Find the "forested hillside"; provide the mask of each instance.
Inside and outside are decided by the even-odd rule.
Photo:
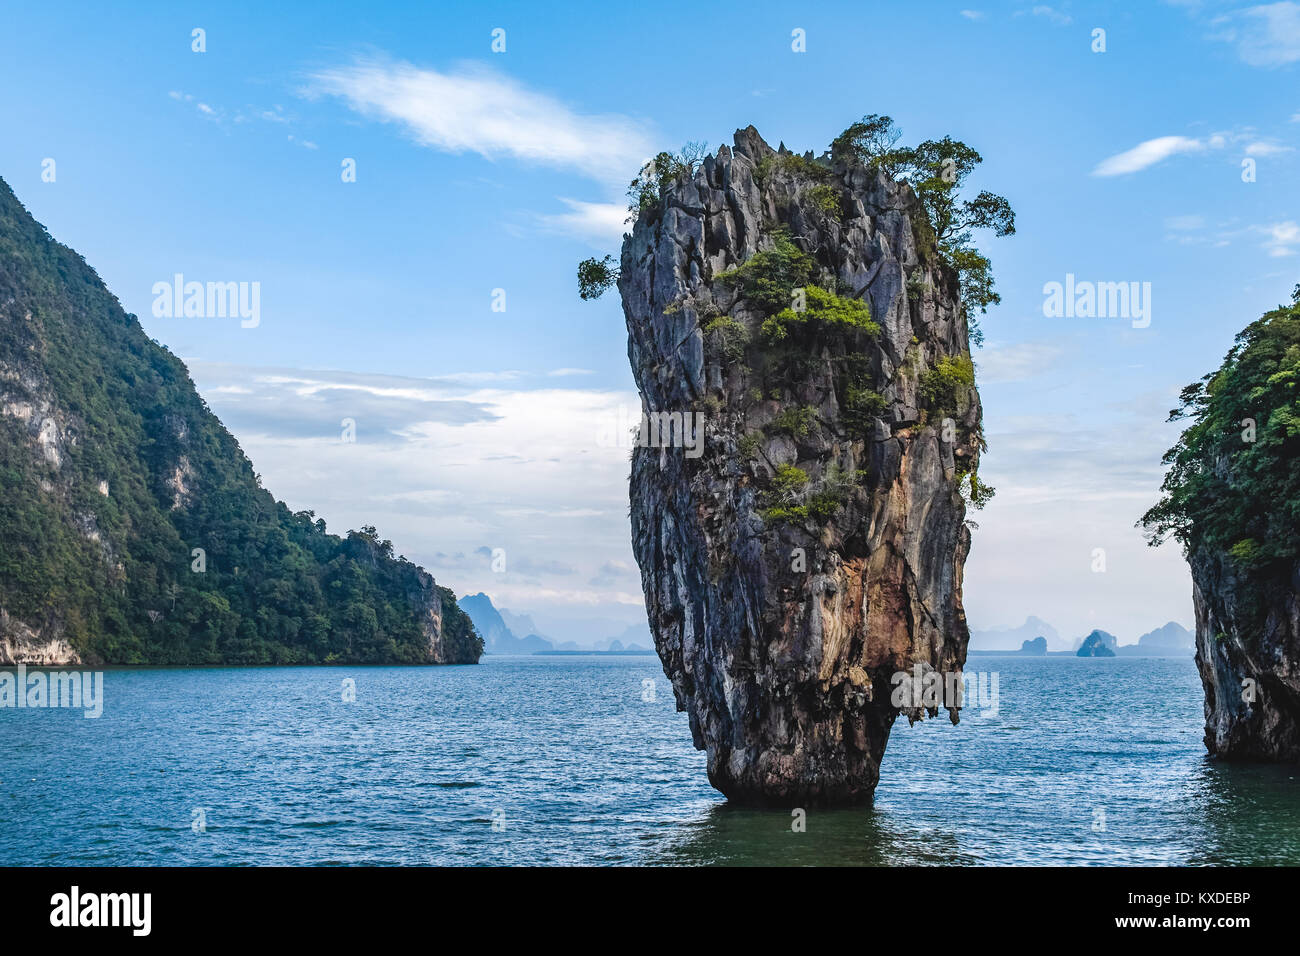
[[[309,511],[293,513],[263,488],[252,464],[196,391],[182,361],[147,336],[78,253],[54,241],[0,180],[0,638],[11,643],[65,641],[87,663],[448,663],[477,661],[482,645],[454,596],[367,527],[339,538]]]

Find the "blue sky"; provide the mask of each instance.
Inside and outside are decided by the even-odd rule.
[[[613,10],[580,5],[286,4],[134,4],[125,12],[89,4],[7,3],[0,39],[0,173],[55,237],[79,250],[150,333],[187,361],[206,399],[236,433],[271,489],[296,508],[313,507],[337,531],[370,522],[457,592],[485,591],[559,639],[611,636],[643,615],[627,536],[626,451],[608,438],[636,404],[618,301],[579,302],[572,273],[578,258],[618,249],[623,188],[648,153],[702,139],[715,149],[745,124],[793,148],[820,150],[847,124],[869,111],[892,114],[908,141],[953,134],[984,154],[973,185],[1007,195],[1018,214],[1016,237],[985,240],[1003,300],[983,321],[989,342],[977,355],[990,446],[983,475],[1000,493],[981,515],[966,573],[966,606],[974,628],[1017,623],[1035,613],[1071,637],[1102,626],[1126,642],[1171,618],[1191,625],[1190,580],[1176,547],[1149,550],[1132,524],[1158,493],[1159,457],[1177,432],[1162,422],[1180,387],[1218,365],[1236,330],[1285,298],[1297,280],[1300,3],[988,4],[662,4]],[[191,279],[261,283],[261,321],[154,318],[152,285],[179,272]],[[1082,280],[1150,282],[1152,322],[1043,317],[1043,286],[1070,273]],[[504,548],[506,572],[493,572],[484,549]],[[357,443],[340,442],[342,418],[356,420]],[[341,182],[341,163],[356,160],[356,183]],[[806,32],[806,52],[791,51],[793,29]],[[206,52],[192,51],[193,29],[205,30]],[[505,30],[505,53],[491,51],[495,28]],[[1106,572],[1093,572],[1095,548],[1105,549]],[[1092,52],[1096,28],[1105,30],[1106,52]],[[1242,182],[1244,159],[1255,161],[1255,182]],[[43,160],[55,160],[55,181],[42,181]],[[505,290],[505,311],[492,310],[494,290]]]

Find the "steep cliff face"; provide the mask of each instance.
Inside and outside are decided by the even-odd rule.
[[[310,512],[292,512],[262,487],[251,463],[195,390],[183,362],[148,337],[78,254],[53,240],[0,180],[0,664],[131,663],[457,663],[477,661],[482,644],[451,594],[368,527],[339,538]]]
[[[1230,557],[1203,552],[1190,556],[1196,624],[1196,661],[1204,685],[1206,726],[1204,742],[1210,753],[1228,759],[1300,762],[1300,565],[1293,566],[1289,581],[1265,595],[1256,584],[1241,579]]]
[[[979,464],[981,416],[955,274],[939,260],[925,213],[908,187],[855,165],[828,166],[769,147],[751,126],[666,191],[656,209],[644,210],[622,247],[620,288],[629,335],[629,355],[647,417],[631,468],[632,535],[657,650],[715,787],[736,801],[793,805],[869,800],[892,723],[901,710],[913,721],[947,706],[955,723],[958,702],[948,697],[938,707],[894,694],[896,673],[960,674],[969,636],[961,601],[962,570],[970,542],[961,487]],[[678,441],[673,413],[681,413],[685,432]]]
[[[1223,759],[1300,761],[1300,468],[1300,294],[1298,285],[1292,303],[1268,312],[1241,331],[1218,369],[1184,388],[1170,420],[1189,422],[1163,460],[1170,466],[1162,485],[1162,498],[1140,519],[1154,545],[1172,537],[1182,544],[1191,570],[1196,621],[1196,659],[1205,689],[1206,749]]]

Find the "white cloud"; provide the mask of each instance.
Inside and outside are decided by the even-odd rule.
[[[592,241],[602,247],[620,244],[623,233],[630,228],[625,224],[629,213],[625,203],[595,203],[559,197],[561,202],[569,207],[570,212],[541,216],[543,223],[548,227],[567,234]]]
[[[977,359],[978,379],[981,385],[1017,382],[1032,378],[1048,370],[1062,353],[1061,347],[1044,343],[1020,343],[1015,345],[1003,346],[991,345],[980,352]]]
[[[985,15],[983,11],[972,10],[968,9],[964,9],[959,12],[961,16],[969,20],[975,21],[984,19]]]
[[[1177,386],[1131,398],[1127,408],[1105,406],[1083,416],[1005,415],[990,420],[989,451],[981,460],[980,476],[998,490],[988,507],[971,515],[979,524],[965,569],[964,601],[972,628],[979,629],[1034,613],[1053,624],[1067,640],[1100,626],[1128,641],[1168,620],[1190,621],[1192,614],[1190,574],[1176,543],[1151,549],[1134,523],[1157,500],[1164,469],[1159,458],[1178,435],[1178,426],[1164,423],[1168,410],[1177,404]],[[1104,387],[1076,382],[1066,384],[1086,401],[1105,394]],[[1096,548],[1104,550],[1106,573],[1093,572]]]
[[[1245,151],[1248,156],[1270,156],[1293,151],[1293,147],[1281,145],[1262,140],[1250,143],[1245,147]]]
[[[439,582],[462,594],[489,591],[496,603],[531,612],[568,613],[575,606],[602,611],[612,634],[645,616],[635,578],[606,579],[609,567],[632,566],[627,493],[629,448],[623,428],[639,419],[640,403],[634,392],[566,387],[520,388],[510,382],[523,373],[484,373],[428,379],[334,371],[250,367],[189,361],[194,379],[218,416],[237,437],[270,491],[294,509],[313,509],[336,533],[373,523],[401,554],[433,571]],[[491,548],[506,551],[506,572],[491,571]],[[343,442],[341,422],[354,420],[356,443]],[[563,382],[539,372],[532,381]]]
[[[642,125],[622,115],[582,115],[553,97],[530,89],[513,78],[476,64],[463,65],[451,73],[384,59],[359,59],[351,64],[312,73],[306,95],[340,97],[357,113],[397,124],[420,145],[453,153],[474,152],[491,159],[507,156],[523,162],[575,169],[597,179],[629,180],[651,150]]]
[[[1231,18],[1233,23],[1239,23],[1241,28],[1224,33],[1224,38],[1236,43],[1238,53],[1243,61],[1253,66],[1276,67],[1300,61],[1300,4],[1286,0],[1247,8]]]
[[[1037,5],[1032,8],[1031,12],[1034,16],[1046,19],[1055,25],[1062,26],[1067,26],[1073,23],[1073,19],[1069,14],[1046,5]]]
[[[1266,236],[1264,247],[1271,257],[1283,257],[1295,254],[1296,248],[1300,243],[1300,227],[1294,219],[1261,227]]]
[[[1165,136],[1144,141],[1131,149],[1108,158],[1099,163],[1093,171],[1091,175],[1107,177],[1135,172],[1149,167],[1179,153],[1200,151],[1207,145],[1199,140],[1182,136]]]

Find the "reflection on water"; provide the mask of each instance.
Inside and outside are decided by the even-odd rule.
[[[1191,813],[1185,824],[1187,832],[1198,835],[1186,862],[1199,865],[1294,865],[1300,862],[1300,792],[1297,788],[1300,767],[1230,764],[1207,759],[1185,787],[1183,803]]]
[[[980,669],[1000,674],[997,712],[969,712],[955,728],[946,719],[894,726],[874,807],[835,811],[809,808],[803,832],[793,832],[790,812],[731,807],[708,785],[704,766],[654,657],[488,658],[477,668],[239,668],[110,671],[105,675],[103,717],[87,721],[78,710],[0,710],[0,865],[463,864],[903,865],[908,864],[1300,864],[1300,767],[1226,765],[1206,758],[1203,743],[1202,688],[1191,660],[979,658]],[[341,700],[343,678],[355,679],[356,701]],[[192,829],[196,809],[203,810],[204,829]]]
[[[961,852],[959,837],[944,830],[916,830],[887,812],[872,808],[808,811],[804,832],[795,832],[791,812],[742,808],[724,804],[709,808],[699,819],[688,822],[644,862],[651,864],[771,866],[891,866],[904,861],[915,864],[968,864],[974,861]]]
[[[696,864],[783,865],[1069,864],[1114,865],[1300,864],[1300,767],[1228,764],[1208,757],[1201,742],[1203,727],[1199,681],[1191,660],[1125,660],[981,658],[981,667],[1000,672],[1002,693],[997,714],[971,713],[955,728],[944,720],[894,726],[873,809],[808,812],[806,833],[791,832],[789,813],[714,807],[686,824],[651,858],[656,862]]]

